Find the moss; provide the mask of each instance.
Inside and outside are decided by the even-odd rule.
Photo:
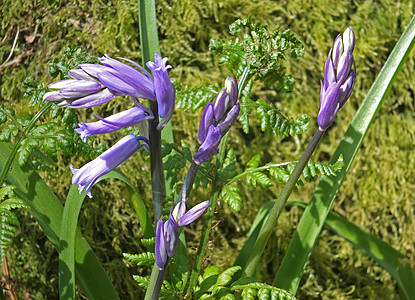
[[[295,118],[306,112],[312,119],[310,131],[301,136],[282,140],[261,132],[258,124],[253,121],[250,134],[245,136],[237,125],[231,132],[231,144],[241,168],[258,150],[262,153],[262,163],[295,160],[300,156],[315,127],[314,122],[318,111],[319,81],[322,77],[325,58],[335,36],[347,26],[353,26],[357,37],[355,55],[358,77],[353,95],[341,111],[334,125],[325,136],[313,159],[327,159],[332,153],[395,43],[412,17],[414,9],[412,1],[312,1],[261,1],[233,0],[171,1],[161,0],[156,2],[162,54],[169,57],[172,67],[171,75],[181,83],[199,86],[207,84],[222,86],[224,78],[231,74],[207,51],[211,37],[222,38],[228,36],[228,25],[238,18],[250,16],[268,25],[273,30],[280,27],[292,29],[304,43],[306,50],[304,59],[286,62],[287,71],[298,80],[292,92],[282,95],[271,89],[255,87],[253,95],[276,105]],[[21,83],[28,74],[49,83],[46,61],[54,57],[60,57],[68,44],[75,43],[95,55],[107,54],[140,60],[137,1],[52,1],[4,0],[1,8],[0,33],[5,37],[0,46],[0,61],[8,56],[18,24],[21,32],[12,59],[22,59],[1,70],[1,99],[22,114],[35,111],[22,98]],[[383,239],[408,256],[415,263],[413,205],[415,155],[413,151],[414,129],[414,54],[411,54],[389,95],[385,101],[339,193],[334,208],[348,219]],[[137,299],[143,294],[131,278],[131,274],[146,274],[147,270],[126,266],[121,252],[142,252],[141,233],[124,187],[118,182],[107,182],[94,189],[94,198],[84,204],[79,222],[84,234],[104,264],[122,299]],[[386,272],[348,243],[324,229],[306,271],[299,294],[299,299],[397,299],[396,284]],[[13,279],[18,283],[20,296],[27,292],[35,299],[55,299],[57,295],[57,254],[28,213],[21,213],[21,231],[11,248],[9,259]],[[206,264],[214,263],[224,268],[233,261],[235,251],[240,249],[255,213],[264,202],[278,196],[281,185],[267,189],[242,187],[244,203],[240,214],[235,214],[225,207],[220,207],[216,218],[222,222],[212,232],[212,250]],[[260,269],[261,279],[271,282],[301,214],[301,210],[293,208],[282,215],[274,237],[268,246]],[[151,208],[148,162],[138,153],[123,168]],[[69,162],[81,166],[82,160],[61,155],[58,159],[55,173],[41,173],[63,202],[70,180]],[[201,110],[195,113],[181,112],[174,115],[173,120],[176,140],[184,139],[193,148]],[[103,115],[125,108],[129,105],[121,99],[94,111]],[[201,219],[188,230],[189,245],[194,249],[199,238],[198,232],[203,224]],[[293,198],[309,200],[316,182],[297,190]],[[207,191],[196,191],[193,201],[207,199]],[[95,141],[112,143],[118,138],[104,135]],[[85,121],[89,111],[77,111]],[[31,43],[29,36],[36,37]]]

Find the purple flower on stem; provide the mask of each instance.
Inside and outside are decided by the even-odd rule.
[[[217,154],[219,145],[222,138],[229,130],[239,114],[240,110],[240,106],[237,102],[238,98],[238,84],[235,77],[228,77],[225,82],[225,87],[217,95],[214,103],[208,103],[204,110],[199,127],[198,138],[201,145],[193,158],[196,163],[199,164],[209,160],[213,155]]]
[[[172,67],[167,64],[168,58],[163,58],[156,52],[154,62],[148,62],[147,67],[151,70],[152,74],[142,67],[133,61],[127,59],[123,59],[137,67],[135,68],[106,55],[98,59],[104,65],[94,64],[80,64],[81,69],[74,69],[69,71],[69,79],[58,81],[48,86],[52,91],[45,94],[44,101],[51,101],[63,107],[78,108],[88,108],[106,103],[117,96],[128,96],[156,101],[158,102],[159,115],[162,119],[157,129],[161,130],[168,122],[173,114],[175,103],[175,89],[169,78],[167,70]]]
[[[180,201],[173,210],[171,207],[169,219],[164,224],[161,218],[157,223],[156,234],[156,240],[155,251],[156,263],[159,269],[162,270],[167,266],[168,258],[173,256],[178,246],[178,226],[184,226],[189,224],[198,218],[206,209],[210,205],[209,201],[202,202],[186,212],[186,201]]]
[[[110,116],[106,118],[102,118],[95,115],[100,120],[96,122],[86,123],[82,122],[77,125],[80,127],[74,130],[81,135],[81,139],[85,142],[88,137],[92,135],[102,134],[109,133],[116,131],[125,127],[137,125],[147,120],[154,118],[150,110],[149,110],[143,106],[137,106],[132,108]]]
[[[356,76],[356,70],[354,58],[352,54],[355,44],[355,36],[351,26],[344,31],[343,36],[339,35],[335,39],[333,48],[330,51],[325,66],[324,83],[321,83],[320,102],[320,111],[318,117],[318,121],[319,129],[322,131],[326,130],[333,122],[339,109],[343,106],[352,93]]]
[[[80,169],[76,169],[71,165],[70,167],[73,174],[72,180],[72,184],[78,184],[80,194],[85,189],[88,196],[92,199],[91,188],[98,178],[114,169],[132,155],[143,146],[148,145],[148,140],[140,136],[136,137],[131,133],[120,140],[109,149],[93,160],[85,165]]]
[[[99,59],[101,63],[108,67],[106,71],[98,74],[98,78],[109,88],[118,92],[127,94],[137,98],[142,98],[150,100],[157,101],[158,107],[158,114],[163,119],[159,124],[157,129],[161,130],[170,119],[174,111],[175,101],[175,89],[168,76],[168,70],[172,67],[167,64],[168,58],[163,58],[156,52],[154,62],[147,62],[147,67],[151,70],[152,74],[133,61],[124,59],[140,69],[140,71],[128,65],[106,56]]]

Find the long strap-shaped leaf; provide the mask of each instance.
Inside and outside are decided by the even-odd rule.
[[[403,254],[395,249],[387,243],[352,223],[348,221],[337,213],[330,211],[325,221],[325,225],[336,234],[353,244],[357,248],[373,259],[382,267],[391,274],[391,275],[397,282],[401,290],[407,299],[415,299],[415,277],[408,258]],[[307,205],[307,203],[300,201],[287,201],[287,206],[295,205],[304,209]]]
[[[75,264],[76,246],[75,237],[78,219],[82,204],[85,198],[85,192],[79,194],[77,187],[77,185],[72,185],[67,197],[63,213],[60,236],[59,272],[59,277],[60,299],[75,299],[75,276],[76,268]],[[143,202],[132,186],[127,177],[120,171],[117,170],[109,173],[99,178],[95,184],[102,180],[113,178],[119,179],[125,183],[129,192],[138,216],[145,238],[149,238],[154,236],[154,232],[153,227],[144,204]]]
[[[413,47],[415,42],[415,16],[397,43],[362,104],[332,157],[330,162],[335,162],[341,153],[344,155],[344,169],[335,177],[322,176],[320,181],[312,198],[301,219],[290,245],[274,280],[274,285],[287,290],[291,293],[295,295],[297,291],[303,272],[308,261],[313,248],[339,189],[345,177],[376,114]]]
[[[8,173],[7,182],[17,187],[15,193],[29,205],[29,210],[41,227],[55,248],[59,251],[59,239],[63,209],[62,205],[55,195],[46,184],[29,164],[21,167],[16,163],[12,163],[12,171]],[[119,299],[117,294],[102,265],[97,258],[87,242],[82,236],[78,230],[76,234],[76,249],[75,253],[76,275],[77,281],[84,292],[88,299]],[[0,142],[0,170],[4,166],[6,161],[10,154],[12,146],[8,143]]]

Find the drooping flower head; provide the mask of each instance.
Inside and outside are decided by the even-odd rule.
[[[178,246],[178,227],[188,225],[198,218],[206,209],[210,205],[210,201],[205,201],[193,207],[193,208],[186,212],[186,200],[179,202],[173,210],[173,205],[172,205],[169,218],[165,223],[160,219],[157,224],[156,233],[156,240],[155,251],[156,263],[159,269],[162,270],[166,267],[168,258],[173,256]]]
[[[139,149],[144,146],[148,146],[148,140],[142,137],[137,137],[132,134],[129,134],[120,140],[109,149],[93,160],[85,165],[80,169],[76,169],[71,165],[70,167],[73,174],[72,180],[72,184],[78,184],[80,193],[85,189],[88,196],[92,199],[91,188],[98,178],[114,169],[132,155]]]
[[[338,35],[335,40],[333,48],[330,51],[325,65],[324,80],[321,84],[320,101],[320,111],[318,117],[318,121],[319,129],[322,131],[326,130],[333,122],[339,109],[343,106],[352,93],[356,76],[356,70],[354,58],[352,53],[355,45],[355,36],[351,26],[344,31],[343,35]]]
[[[106,118],[102,118],[95,115],[99,120],[99,121],[87,123],[82,122],[78,124],[79,128],[76,128],[75,131],[80,134],[82,140],[85,142],[88,137],[92,135],[110,133],[126,127],[133,126],[137,125],[145,121],[153,118],[153,115],[150,110],[149,110],[143,106],[137,106],[110,116]]]
[[[217,95],[214,103],[209,102],[205,108],[200,122],[198,136],[199,142],[201,145],[193,158],[196,163],[200,164],[208,160],[217,153],[220,142],[223,136],[227,133],[239,114],[240,110],[240,106],[238,102],[238,84],[235,77],[228,77],[225,82],[225,87]]]
[[[169,78],[167,71],[171,66],[166,64],[168,60],[157,53],[156,52],[154,62],[148,62],[147,66],[152,73],[149,72],[138,64],[131,60],[123,59],[135,66],[133,67],[118,60],[113,59],[106,55],[98,60],[104,65],[96,64],[81,64],[79,69],[74,69],[69,71],[69,75],[70,79],[63,80],[53,83],[48,86],[52,91],[45,94],[44,101],[51,101],[63,107],[78,108],[88,108],[106,103],[117,96],[130,96],[134,98],[138,98],[157,101],[159,110],[159,115],[162,119],[158,127],[160,131],[168,122],[173,114],[175,102],[175,89]]]

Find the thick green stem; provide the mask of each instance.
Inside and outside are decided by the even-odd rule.
[[[297,164],[278,198],[272,208],[270,212],[267,220],[260,232],[244,270],[243,271],[243,277],[255,277],[260,261],[261,256],[270,237],[276,226],[279,217],[286,203],[302,172],[324,133],[324,131],[317,130],[315,134]]]
[[[52,103],[48,103],[42,107],[32,119],[27,127],[24,128],[23,131],[20,131],[18,140],[16,141],[14,145],[11,153],[3,169],[0,174],[0,187],[6,179],[7,175],[14,160],[21,143],[27,136],[27,135],[33,127],[39,118],[51,107]],[[21,128],[20,125],[19,128]]]
[[[165,198],[165,185],[164,180],[162,160],[161,145],[161,132],[157,129],[158,121],[158,117],[157,117],[150,121],[149,122],[149,130],[150,152],[151,175],[152,187],[153,201],[154,213],[155,225],[162,216],[163,206]],[[151,109],[154,115],[158,116],[158,110],[156,102],[153,101],[149,104],[151,105]]]

